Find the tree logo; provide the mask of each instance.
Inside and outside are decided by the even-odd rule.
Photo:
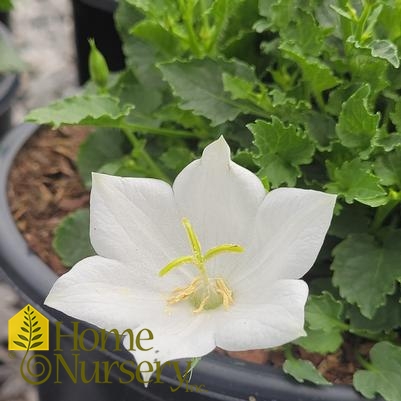
[[[8,321],[8,349],[11,351],[24,351],[49,350],[49,322],[47,318],[30,305],[29,304],[21,310]]]

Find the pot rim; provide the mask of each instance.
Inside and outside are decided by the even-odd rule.
[[[193,373],[193,382],[205,384],[208,391],[207,395],[222,400],[229,401],[248,400],[251,395],[255,396],[257,400],[296,401],[365,401],[350,385],[320,386],[297,383],[277,368],[236,360],[222,355],[210,354],[202,359]],[[44,299],[58,277],[28,246],[18,229],[11,214],[7,197],[7,185],[9,173],[16,155],[28,139],[38,130],[39,126],[30,124],[22,124],[9,131],[0,142],[0,222],[0,266],[9,282],[23,298],[47,317],[54,324],[57,320],[57,314],[52,312],[52,308],[43,307]],[[124,354],[116,354],[109,351],[104,351],[105,355],[124,362]],[[171,377],[161,376],[168,383],[178,385],[177,381]],[[63,325],[66,332],[73,332],[69,328]],[[26,270],[29,265],[29,278]]]
[[[7,111],[10,106],[15,94],[18,87],[18,73],[5,73],[2,75],[0,75],[0,115]],[[4,24],[0,20],[0,35],[5,39],[7,43],[11,43],[11,39],[10,36],[9,31]]]

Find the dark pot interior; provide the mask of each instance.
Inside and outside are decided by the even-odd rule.
[[[75,43],[77,55],[77,64],[79,83],[83,84],[89,79],[88,60],[90,48],[88,41],[89,38],[94,38],[98,48],[104,56],[111,71],[117,71],[124,68],[124,57],[122,51],[122,46],[120,38],[116,30],[113,17],[113,12],[117,6],[117,0],[72,0],[75,31]]]
[[[170,392],[169,385],[154,384],[147,389],[135,381],[129,384],[120,384],[115,374],[112,384],[78,383],[74,384],[67,375],[61,375],[63,384],[55,384],[54,374],[45,384],[40,386],[41,401],[94,401],[153,400],[157,401],[188,400],[197,401],[211,399],[230,401],[246,400],[267,401],[363,401],[364,399],[349,386],[341,385],[322,387],[297,383],[275,368],[243,362],[212,353],[203,359],[194,371],[191,384],[203,384],[208,392],[196,393],[182,389],[174,393]],[[51,344],[50,351],[38,352],[47,357],[54,367],[56,357],[54,352],[55,330],[55,322],[59,320],[63,321],[62,330],[64,334],[72,334],[71,318],[49,308],[43,308],[41,304],[57,277],[29,248],[16,226],[10,212],[6,194],[8,174],[15,156],[28,138],[36,131],[37,127],[32,125],[22,125],[7,134],[0,146],[0,264],[10,282],[22,297],[50,320]],[[117,361],[121,363],[131,358],[127,351],[111,352],[112,347],[107,346],[105,351],[96,350],[87,353],[81,352],[79,358],[90,364],[95,361]],[[72,339],[67,337],[62,340],[63,355],[69,366],[73,366]],[[177,386],[177,381],[171,369],[161,377],[164,382]],[[82,323],[82,328],[91,327]]]
[[[0,12],[0,23],[1,21],[4,25],[9,26],[9,13],[5,12]]]

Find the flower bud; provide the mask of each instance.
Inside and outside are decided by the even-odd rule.
[[[98,87],[104,88],[107,84],[109,74],[109,70],[105,58],[97,48],[94,39],[89,39],[90,48],[91,46],[89,57],[89,70],[91,79]]]

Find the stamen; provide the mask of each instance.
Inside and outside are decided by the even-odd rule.
[[[222,296],[223,300],[223,305],[226,310],[227,308],[233,304],[233,300],[232,291],[227,286],[224,280],[220,278],[216,278],[216,291]]]
[[[167,304],[171,305],[187,299],[196,292],[198,288],[201,281],[200,277],[196,277],[188,286],[176,288],[171,295],[167,300]]]
[[[200,242],[191,224],[187,218],[183,218],[182,222],[186,231],[193,254],[177,258],[172,261],[159,271],[159,276],[163,276],[175,268],[184,264],[193,264],[199,270],[200,274],[192,280],[188,286],[176,288],[167,300],[168,305],[174,304],[188,299],[194,306],[193,313],[199,313],[206,310],[214,309],[222,305],[226,309],[233,304],[233,293],[222,278],[209,278],[205,266],[205,262],[222,253],[230,252],[239,253],[245,251],[240,245],[234,244],[224,244],[211,248],[203,256],[202,252]]]

